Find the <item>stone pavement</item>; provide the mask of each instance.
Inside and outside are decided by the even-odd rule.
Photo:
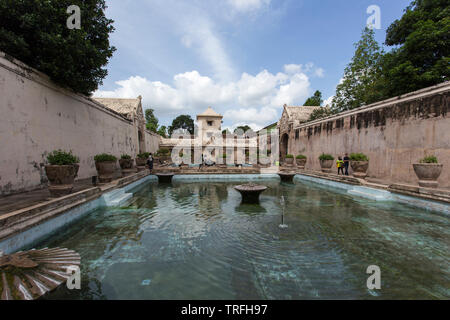
[[[55,199],[50,196],[49,190],[45,187],[44,188],[27,192],[4,196],[0,197],[0,216],[7,213],[36,205],[50,200]],[[75,181],[73,192],[74,193],[91,188],[93,187],[91,179],[84,179]]]

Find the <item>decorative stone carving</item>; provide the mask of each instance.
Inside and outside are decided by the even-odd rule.
[[[1,300],[34,300],[55,289],[60,285],[65,283],[70,276],[68,272],[68,268],[80,265],[80,255],[74,251],[63,248],[46,248],[41,250],[32,250],[24,252],[19,252],[9,255],[0,255],[0,296]]]

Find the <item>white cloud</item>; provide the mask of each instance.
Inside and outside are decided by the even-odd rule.
[[[182,35],[181,41],[185,47],[192,49],[198,52],[201,56],[211,67],[215,74],[215,78],[219,79],[222,81],[229,81],[235,77],[234,67],[217,32],[216,32],[213,24],[207,17],[199,15],[200,16],[192,17],[185,19],[179,22]]]
[[[320,68],[316,68],[314,72],[314,75],[320,78],[323,78],[325,73],[324,69]]]
[[[325,101],[324,99],[323,106],[331,106],[332,101],[334,97],[335,96],[332,96],[327,99]]]
[[[257,129],[277,120],[283,105],[288,104],[299,105],[310,95],[311,91],[309,79],[307,75],[292,65],[286,65],[283,72],[274,73],[264,70],[255,75],[243,73],[238,81],[218,82],[209,77],[201,75],[197,70],[178,74],[173,77],[173,84],[168,84],[157,81],[151,81],[138,75],[115,83],[119,86],[114,91],[97,91],[94,96],[101,97],[109,97],[132,98],[142,95],[144,108],[154,108],[156,114],[162,116],[176,116],[181,112],[193,115],[203,111],[207,106],[211,106],[217,111],[224,115],[224,121],[234,125],[246,123],[253,123]]]
[[[228,2],[232,7],[234,9],[237,11],[244,12],[252,11],[260,9],[265,6],[270,4],[271,0],[228,0]]]
[[[323,105],[323,106],[327,106],[331,107],[332,100],[333,100],[335,96],[333,95],[328,98],[329,99],[324,100]],[[338,85],[343,83],[344,79],[345,78],[340,78]]]
[[[260,124],[269,123],[273,121],[273,120],[277,118],[278,114],[276,109],[271,107],[262,107],[261,109],[251,108],[242,108],[238,109],[228,110],[224,113],[224,118],[227,119],[232,120],[233,123],[246,123],[257,122]]]

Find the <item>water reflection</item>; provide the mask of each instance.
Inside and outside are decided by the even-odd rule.
[[[450,277],[449,262],[450,223],[448,218],[425,211],[392,202],[377,202],[354,197],[309,183],[281,184],[277,181],[264,181],[270,188],[261,196],[259,205],[241,204],[240,194],[232,188],[236,183],[211,182],[205,183],[177,183],[167,186],[150,183],[135,191],[132,201],[126,208],[111,208],[98,210],[40,243],[36,247],[65,247],[78,251],[82,258],[82,291],[76,292],[61,288],[44,298],[57,299],[328,299],[354,298],[367,299],[450,298]],[[373,264],[378,265],[382,272],[382,288],[375,297],[366,287],[366,267]],[[285,220],[289,228],[279,229],[282,207],[279,200],[282,195],[285,200]],[[148,286],[141,286],[144,279],[152,280]]]

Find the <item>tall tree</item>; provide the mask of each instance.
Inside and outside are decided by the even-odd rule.
[[[312,97],[308,98],[304,104],[304,106],[321,106],[321,105],[323,101],[322,97],[322,93],[321,92],[317,90]]]
[[[366,27],[363,32],[361,40],[355,44],[356,50],[354,55],[350,63],[345,69],[342,81],[336,88],[336,94],[333,99],[331,108],[338,112],[359,107],[379,100],[378,91],[374,90],[378,84],[378,80],[381,70],[380,62],[383,52],[376,40],[374,38],[374,31]]]
[[[107,74],[106,66],[115,49],[109,42],[109,34],[114,31],[113,20],[107,19],[104,12],[106,8],[105,0],[60,0],[56,1],[42,0],[1,0],[0,5],[0,50],[18,59],[32,67],[46,74],[56,83],[62,86],[87,95],[96,90]],[[72,5],[79,6],[81,13],[81,29],[69,29],[66,22],[70,16],[67,12],[68,7]]]
[[[383,59],[383,86],[386,97],[392,97],[450,80],[450,6],[448,0],[415,0],[407,7],[403,16],[391,24],[387,30],[385,43],[389,46],[397,46],[391,52],[387,53]]]
[[[146,109],[145,111],[146,127],[148,130],[153,132],[157,133],[158,129],[158,120],[154,114],[154,109]]]
[[[171,126],[169,126],[168,132],[170,136],[171,136],[174,131],[178,129],[182,129],[187,131],[191,134],[194,134],[194,122],[190,115],[181,115],[176,118],[173,121]]]

